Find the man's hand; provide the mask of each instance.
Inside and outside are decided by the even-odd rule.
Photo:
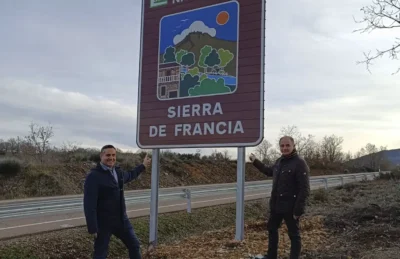
[[[93,234],[92,235],[95,240],[97,237],[97,233],[95,233]]]
[[[254,162],[256,158],[256,156],[252,153],[251,153],[249,158],[251,162]]]
[[[146,167],[149,167],[151,163],[151,158],[148,157],[148,155],[147,153],[143,161],[143,165]]]

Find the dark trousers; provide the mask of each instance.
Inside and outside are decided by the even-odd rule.
[[[271,213],[267,225],[267,229],[269,233],[269,241],[267,259],[277,259],[278,244],[279,240],[279,235],[278,230],[281,226],[283,220],[285,220],[285,223],[288,229],[288,235],[291,241],[290,259],[299,259],[301,250],[301,240],[299,226],[299,220],[294,218],[292,213],[283,214],[277,213]]]
[[[128,224],[124,227],[119,227],[121,228],[116,227],[102,230],[99,230],[98,236],[95,240],[94,245],[94,252],[93,259],[106,259],[108,254],[109,244],[110,239],[112,234],[113,235],[120,239],[124,243],[127,248],[129,252],[129,259],[141,259],[140,243],[134,232],[133,228],[131,224]]]

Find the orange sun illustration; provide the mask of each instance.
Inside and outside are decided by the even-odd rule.
[[[225,11],[221,11],[221,13],[220,11],[216,17],[216,21],[218,25],[225,25],[229,20],[229,13]]]

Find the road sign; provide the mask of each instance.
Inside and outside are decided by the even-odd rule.
[[[242,147],[258,145],[263,140],[264,98],[264,28],[265,0],[143,0],[142,12],[141,48],[138,98],[137,143],[140,148],[157,148],[220,147]]]

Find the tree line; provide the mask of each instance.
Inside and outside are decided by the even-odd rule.
[[[348,165],[356,167],[365,166],[375,170],[377,170],[381,167],[388,167],[388,161],[385,162],[382,151],[388,150],[386,146],[381,146],[379,147],[374,144],[369,143],[362,147],[355,153],[343,151],[343,144],[344,140],[342,136],[337,136],[333,134],[324,136],[320,141],[317,141],[313,135],[303,135],[298,128],[298,126],[290,126],[282,127],[280,131],[279,137],[276,142],[278,144],[275,146],[267,140],[263,140],[261,144],[256,147],[255,151],[257,155],[264,163],[273,164],[280,155],[278,142],[279,138],[286,135],[291,136],[295,139],[296,148],[298,153],[309,163],[311,167],[316,168],[326,169],[347,163]]]
[[[280,156],[278,139],[282,136],[286,135],[291,136],[295,139],[297,152],[307,161],[312,168],[329,169],[333,169],[339,165],[347,164],[356,167],[365,166],[377,171],[381,167],[388,166],[381,151],[387,150],[386,146],[379,147],[374,144],[369,143],[354,153],[343,151],[343,137],[334,135],[326,135],[318,142],[313,135],[303,135],[300,131],[297,126],[292,125],[281,128],[275,145],[264,139],[254,150],[257,156],[266,164],[273,164]],[[42,164],[54,159],[55,155],[62,156],[65,161],[71,161],[70,157],[79,152],[93,155],[97,160],[99,150],[95,149],[81,148],[79,144],[69,142],[57,147],[51,145],[51,140],[54,136],[54,131],[51,125],[42,126],[31,122],[27,136],[21,137],[16,137],[6,140],[0,139],[0,156],[9,155],[25,159],[30,158]],[[182,160],[193,160],[204,159],[216,161],[226,161],[233,160],[228,150],[219,151],[215,149],[209,156],[201,155],[201,149],[197,149],[195,154],[178,154],[168,150],[163,150],[160,154],[164,157],[181,159]],[[137,153],[149,152],[149,150],[139,150]],[[88,156],[76,160],[84,161]],[[124,153],[122,150],[118,149],[118,153]]]

